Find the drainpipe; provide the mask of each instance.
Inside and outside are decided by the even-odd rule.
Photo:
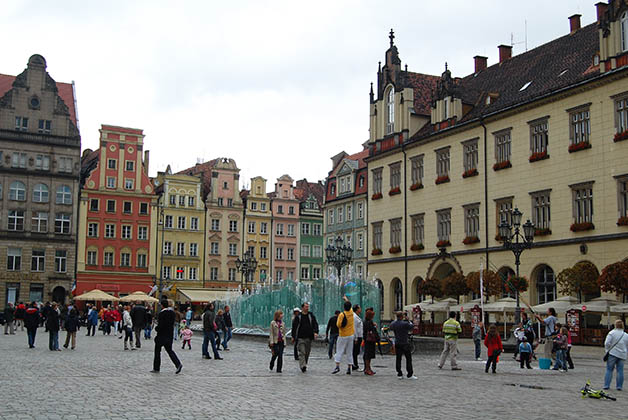
[[[270,232],[269,231],[270,244],[269,249],[266,256],[269,256],[269,273],[267,274],[267,278],[274,279],[273,272],[273,259],[274,255],[273,246],[274,226],[273,207],[273,200],[271,197],[269,205],[271,207],[269,208],[271,217]],[[271,284],[272,286],[272,281]]]
[[[207,228],[207,209],[205,200],[202,200],[204,209],[204,221],[203,244],[202,271],[202,287],[205,288],[206,286],[206,259],[207,251],[206,246],[208,233],[209,231]],[[201,195],[202,198],[202,192]]]
[[[404,306],[408,304],[408,269],[407,236],[408,238],[407,229],[407,191],[406,186],[407,176],[406,172],[407,164],[405,145],[402,145],[403,161],[403,184],[404,214],[404,278],[404,288],[405,292],[404,297]]]
[[[488,173],[487,150],[487,128],[484,122],[483,117],[480,117],[480,123],[483,128],[483,134],[484,164],[484,191],[485,213],[485,248],[486,270],[490,269],[489,268],[489,248],[488,244],[489,240],[488,212]]]

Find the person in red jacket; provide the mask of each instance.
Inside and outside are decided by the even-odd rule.
[[[103,316],[105,323],[103,333],[104,334],[110,335],[114,319],[114,311],[110,308],[112,307],[107,307],[107,308],[104,313]]]
[[[122,337],[122,330],[121,326],[122,316],[122,312],[123,310],[121,305],[120,305],[112,311],[113,313],[113,329],[115,335],[116,333],[121,340]]]
[[[487,374],[490,365],[492,369],[492,373],[496,373],[496,365],[498,361],[499,354],[503,351],[503,347],[501,339],[497,332],[497,328],[493,323],[489,328],[487,334],[485,338],[484,343],[487,348],[488,359],[485,367],[485,371]]]

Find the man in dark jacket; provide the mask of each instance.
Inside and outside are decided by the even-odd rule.
[[[71,349],[74,350],[76,346],[76,338],[77,332],[79,328],[79,318],[76,309],[72,308],[69,312],[66,318],[65,322],[66,338],[64,346],[67,350],[71,340]]]
[[[35,302],[32,302],[29,308],[25,310],[24,320],[27,330],[29,348],[35,348],[35,339],[38,326],[39,328],[40,317],[40,313]]]
[[[292,340],[298,339],[298,348],[299,364],[302,372],[305,373],[307,369],[307,365],[311,349],[312,342],[318,335],[319,327],[316,319],[313,313],[309,312],[309,303],[303,303],[301,309],[301,313],[294,318],[292,326]]]
[[[136,342],[135,345],[136,348],[141,348],[140,335],[145,326],[146,318],[146,309],[141,302],[136,302],[136,303],[131,310],[130,315],[132,320],[134,333]]]
[[[58,340],[59,328],[59,313],[57,310],[57,304],[53,302],[51,309],[48,313],[46,320],[46,328],[49,333],[49,351],[60,351],[59,346]]]
[[[331,360],[333,356],[334,347],[338,338],[339,330],[337,324],[337,318],[341,311],[337,310],[334,315],[328,321],[326,332],[326,339],[328,342],[328,356]]]
[[[182,364],[175,353],[172,348],[173,340],[173,334],[175,319],[175,315],[173,310],[169,306],[168,299],[163,299],[161,302],[162,309],[158,315],[157,321],[155,342],[154,361],[152,373],[159,373],[161,362],[161,351],[162,347],[165,349],[176,368],[176,374],[180,373],[182,368]]]
[[[216,336],[215,309],[215,305],[213,302],[206,306],[206,307],[202,317],[203,325],[204,338],[202,348],[202,354],[203,358],[207,359],[211,359],[208,350],[208,346],[211,341],[212,350],[214,355],[215,360],[222,360],[218,352],[216,342]]]
[[[223,317],[225,325],[226,330],[225,331],[225,337],[223,341],[223,349],[227,351],[230,351],[227,347],[228,340],[229,341],[232,337],[232,331],[233,325],[230,312],[230,308],[227,304],[224,308],[224,313]]]
[[[5,320],[4,333],[5,335],[9,334],[9,330],[11,335],[15,335],[14,323],[14,319],[15,309],[12,302],[9,302],[7,306],[4,311]]]
[[[408,336],[414,327],[413,323],[409,321],[407,315],[401,312],[396,312],[396,320],[390,324],[389,329],[394,332],[395,340],[396,366],[397,376],[401,379],[404,377],[401,369],[401,361],[403,355],[406,360],[406,364],[407,378],[414,380],[418,379],[413,372],[411,347],[409,343]]]

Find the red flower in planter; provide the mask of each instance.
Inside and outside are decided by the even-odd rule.
[[[500,236],[502,235],[496,234],[495,239],[495,241],[502,242],[503,242],[503,238]]]
[[[450,179],[448,175],[443,175],[436,178],[435,183],[436,185],[448,182],[450,181]]]
[[[451,244],[449,240],[441,240],[437,242],[436,246],[437,248],[441,248],[451,246]]]
[[[468,236],[463,240],[463,244],[467,245],[477,243],[481,242],[480,241],[479,237],[475,236]]]
[[[412,244],[410,249],[413,251],[419,251],[424,249],[424,245],[422,244]]]
[[[552,233],[551,229],[547,228],[539,228],[535,229],[535,236],[544,236],[551,235]]]
[[[628,226],[628,217],[626,216],[622,217],[620,217],[617,222],[617,225],[620,226]]]
[[[413,191],[424,188],[423,187],[423,184],[419,182],[417,183],[415,183],[410,186],[410,190]]]
[[[389,192],[389,196],[391,196],[396,195],[401,193],[400,188],[401,187],[393,187]]]
[[[372,196],[372,200],[377,200],[382,198],[383,196],[381,192],[377,193],[374,193]]]
[[[512,167],[510,160],[506,160],[504,161],[495,163],[493,166],[493,170],[496,171]]]
[[[476,176],[478,175],[478,172],[477,168],[473,168],[463,172],[462,177],[465,178]]]
[[[550,157],[549,156],[546,150],[541,152],[536,152],[532,154],[529,158],[529,162],[533,162],[546,159]]]
[[[593,146],[587,141],[584,142],[582,142],[571,144],[568,149],[569,153],[577,152],[577,151],[589,149]]]
[[[401,248],[398,246],[394,246],[389,249],[389,253],[394,254],[399,253],[401,252]]]
[[[617,142],[628,139],[628,130],[626,130],[620,133],[616,133],[614,137],[614,142]]]
[[[573,232],[578,232],[592,230],[595,228],[594,224],[590,222],[583,222],[581,223],[573,223],[569,229]]]
[[[371,255],[375,256],[380,255],[382,255],[382,251],[383,250],[376,248],[372,250]]]

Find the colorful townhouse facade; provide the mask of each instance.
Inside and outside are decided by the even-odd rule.
[[[298,242],[299,246],[298,261],[298,272],[300,281],[315,281],[321,278],[323,274],[324,243],[323,228],[323,215],[322,206],[324,199],[324,186],[320,183],[311,183],[305,179],[296,181],[295,195],[299,201],[299,215]]]
[[[36,53],[29,58],[26,69],[16,76],[0,74],[0,299],[4,308],[8,302],[50,301],[67,302],[75,276],[80,152],[81,143],[76,112],[74,84],[56,82],[46,71],[46,59]]]
[[[243,288],[250,288],[254,283],[262,284],[266,283],[270,278],[272,271],[272,262],[271,255],[273,234],[272,211],[272,204],[271,199],[266,192],[266,179],[260,176],[251,179],[250,190],[242,190],[241,195],[245,209],[245,239],[243,244],[242,255],[247,251],[256,259],[258,263],[256,272],[250,275],[248,279],[241,278],[243,284]]]
[[[270,193],[272,200],[271,204],[272,210],[273,225],[272,254],[274,275],[273,282],[280,282],[283,280],[291,280],[293,281],[297,279],[298,238],[297,231],[299,224],[299,201],[295,198],[294,180],[288,175],[284,175],[277,179],[274,192]]]
[[[149,163],[149,152],[144,149],[144,130],[102,124],[100,131],[100,147],[93,151],[85,149],[81,163],[81,192],[80,196],[77,279],[76,295],[96,288],[121,297],[136,291],[149,292],[156,280],[157,214],[157,197],[154,193],[154,187],[148,175]]]
[[[343,268],[341,275],[346,276],[349,270],[351,277],[364,279],[367,271],[367,201],[368,179],[367,166],[365,159],[369,153],[367,148],[360,152],[350,155],[342,152],[332,157],[332,169],[329,173],[325,183],[325,200],[323,209],[324,217],[324,226],[325,246],[334,245],[335,240],[339,237],[343,240],[344,245],[350,246],[353,250],[351,265]],[[326,264],[325,271],[325,276],[337,275],[335,267]]]
[[[159,243],[156,261],[156,271],[162,280],[162,284],[166,283],[172,296],[176,296],[176,290],[183,288],[203,288],[205,277],[206,211],[205,207],[202,181],[200,175],[173,174],[169,165],[165,172],[158,172],[157,176],[153,181],[158,198],[158,214],[157,239]]]
[[[456,78],[447,67],[440,77],[403,70],[392,32],[383,67],[377,71],[377,90],[371,93],[369,154],[368,159],[368,271],[376,276],[384,294],[382,319],[391,319],[394,311],[422,299],[421,286],[426,279],[442,279],[452,273],[466,274],[484,268],[510,275],[515,269],[513,253],[504,249],[497,230],[501,221],[510,221],[512,209],[518,208],[535,226],[534,246],[521,256],[520,274],[530,282],[522,297],[532,305],[552,301],[560,296],[555,276],[564,269],[586,260],[600,270],[608,264],[627,259],[628,147],[628,110],[628,32],[626,2],[597,3],[597,21],[581,27],[579,15],[572,15],[565,35],[513,57],[511,46],[499,45],[499,62],[488,66],[486,57],[476,56],[474,73]]]

